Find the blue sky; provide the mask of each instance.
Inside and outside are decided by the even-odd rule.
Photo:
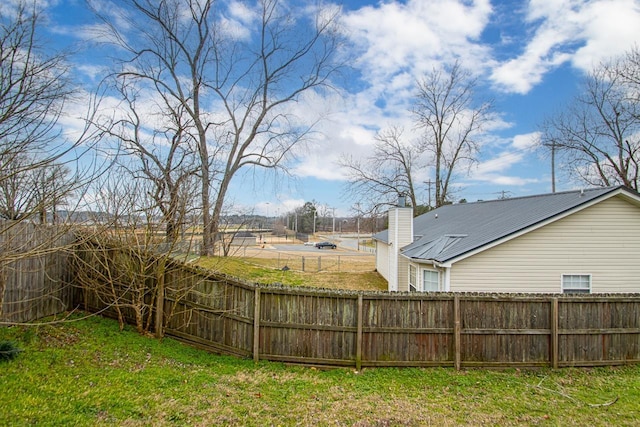
[[[480,80],[479,94],[494,99],[496,117],[483,141],[478,164],[456,182],[456,197],[471,201],[497,198],[503,191],[511,197],[550,192],[550,163],[535,150],[536,133],[543,119],[557,111],[575,94],[584,75],[597,63],[628,51],[640,38],[640,2],[632,0],[540,0],[524,1],[454,0],[350,1],[334,2],[342,7],[341,18],[347,41],[344,54],[349,56],[352,67],[350,78],[340,82],[341,90],[301,104],[320,106],[328,116],[316,129],[313,140],[292,166],[292,177],[245,173],[233,182],[229,200],[238,206],[254,206],[256,213],[275,215],[312,200],[336,210],[336,215],[348,215],[353,202],[343,197],[344,177],[335,162],[345,155],[364,157],[370,154],[376,132],[390,126],[412,127],[409,108],[416,80],[425,73],[457,59]],[[81,0],[40,0],[47,8],[51,36],[61,44],[77,42],[94,22]],[[105,59],[83,51],[75,57],[75,70],[86,78],[98,75]],[[421,182],[433,177],[432,171],[422,170],[416,180]],[[574,188],[577,184],[557,182],[558,190]],[[426,203],[427,189],[425,184],[419,193]]]

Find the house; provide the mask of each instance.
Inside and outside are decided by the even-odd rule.
[[[379,273],[387,279],[389,291],[513,292],[554,293],[584,292],[589,293],[640,293],[640,194],[626,187],[617,186],[480,202],[446,205],[413,219],[413,210],[401,202],[389,211],[389,229],[376,234],[376,266]]]

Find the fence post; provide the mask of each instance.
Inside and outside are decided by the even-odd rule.
[[[558,369],[558,344],[559,346],[558,337],[559,311],[558,298],[554,297],[551,301],[551,311],[550,309],[551,317],[550,321],[551,331],[550,341],[551,359],[551,364],[554,369]]]
[[[260,288],[256,286],[255,290],[254,299],[254,311],[253,350],[253,358],[255,363],[259,362],[259,355],[260,323],[260,294],[261,296]]]
[[[301,268],[302,272],[305,272],[305,258],[306,257],[302,256],[301,261]]]
[[[454,366],[456,370],[461,370],[461,324],[460,301],[459,296],[455,294],[454,299],[454,353],[455,351],[454,360]]]
[[[357,308],[357,326],[356,349],[356,370],[360,371],[362,366],[362,347],[363,325],[363,295],[358,293]]]
[[[166,258],[163,257],[159,260],[156,274],[157,286],[156,292],[155,333],[156,338],[162,338],[164,334],[164,329],[163,325],[164,319],[165,275],[166,265]]]

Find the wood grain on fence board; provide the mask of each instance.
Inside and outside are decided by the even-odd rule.
[[[25,221],[19,222],[0,220],[0,293],[0,321],[7,323],[24,323],[63,312],[72,308],[74,300],[73,291],[69,278],[69,256],[66,249],[73,241],[73,235],[62,227],[34,224]]]

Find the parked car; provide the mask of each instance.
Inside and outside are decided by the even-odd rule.
[[[306,246],[315,246],[317,243],[318,242],[308,241],[303,244]]]
[[[337,248],[336,244],[330,242],[324,241],[326,242],[320,242],[315,244],[315,247],[319,249],[328,248],[332,249],[336,249]]]

